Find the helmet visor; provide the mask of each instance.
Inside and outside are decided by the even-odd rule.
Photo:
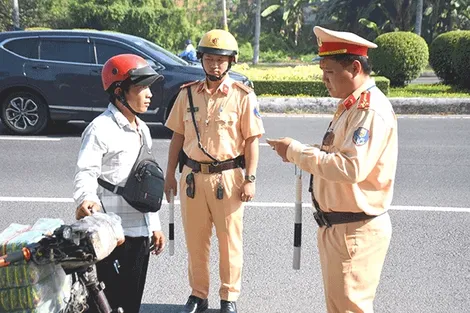
[[[233,50],[223,49],[211,48],[207,47],[199,46],[197,50],[200,53],[212,54],[216,55],[233,56],[237,55],[237,51]]]
[[[141,68],[135,69],[129,71],[129,79],[131,84],[141,86],[149,86],[153,84],[155,82],[160,81],[164,78],[163,75],[158,74],[151,66],[146,66]]]

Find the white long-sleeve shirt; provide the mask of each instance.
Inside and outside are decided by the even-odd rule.
[[[133,129],[127,119],[113,104],[109,104],[108,109],[90,123],[82,135],[82,142],[78,158],[74,184],[74,199],[78,206],[85,200],[93,201],[104,206],[105,212],[113,212],[121,217],[124,234],[130,237],[151,236],[152,232],[161,230],[160,220],[158,212],[154,213],[142,213],[130,206],[122,197],[111,192],[98,185],[97,178],[100,177],[104,180],[115,185],[124,186],[128,176],[137,158],[144,136],[151,149],[152,140],[149,129],[143,121],[137,118],[137,129]]]

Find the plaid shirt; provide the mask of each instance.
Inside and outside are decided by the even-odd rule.
[[[131,128],[129,121],[113,104],[109,104],[108,109],[90,123],[83,133],[81,147],[78,158],[74,184],[74,199],[78,206],[85,200],[93,201],[97,203],[101,202],[107,212],[113,212],[121,217],[124,234],[131,237],[151,236],[152,232],[161,230],[159,213],[141,213],[129,205],[122,197],[111,192],[98,185],[97,178],[100,177],[104,180],[115,185],[124,186],[130,172],[137,158],[142,142],[143,135],[150,148],[152,143],[150,132],[146,124],[137,117],[137,129]]]

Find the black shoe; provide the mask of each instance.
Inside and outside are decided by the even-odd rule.
[[[231,301],[221,300],[220,303],[221,306],[220,313],[237,313],[236,303],[233,301]]]
[[[178,313],[198,313],[205,312],[208,308],[208,300],[206,299],[202,299],[198,297],[191,295],[188,299],[187,303],[185,305],[184,309]]]

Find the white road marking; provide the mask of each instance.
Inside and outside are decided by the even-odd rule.
[[[64,198],[44,197],[0,197],[0,202],[40,202],[51,203],[49,202],[56,203],[72,203],[74,202],[73,198]]]
[[[290,114],[282,113],[263,113],[262,116],[264,118],[281,118],[279,117],[286,118],[322,118],[331,119],[333,116],[333,114],[322,114],[308,113],[300,114],[288,113]],[[427,115],[415,114],[417,115],[411,114],[397,114],[398,119],[470,119],[470,115]]]
[[[470,213],[470,208],[456,207],[443,207],[421,206],[392,206],[391,209],[401,211],[418,211],[441,212],[453,212]],[[0,197],[0,202],[27,202],[50,203],[72,203],[75,201],[71,198],[65,198],[43,197]],[[276,202],[251,202],[246,204],[246,206],[251,207],[279,208],[285,208],[294,207],[294,203]],[[313,206],[309,203],[303,203],[303,208],[310,208]],[[179,205],[180,201],[175,199],[175,205]],[[164,200],[163,204],[167,206],[168,202]]]
[[[0,140],[19,141],[59,141],[62,139],[58,138],[51,138],[41,137],[37,137],[23,136],[25,137],[17,136],[0,136]]]

